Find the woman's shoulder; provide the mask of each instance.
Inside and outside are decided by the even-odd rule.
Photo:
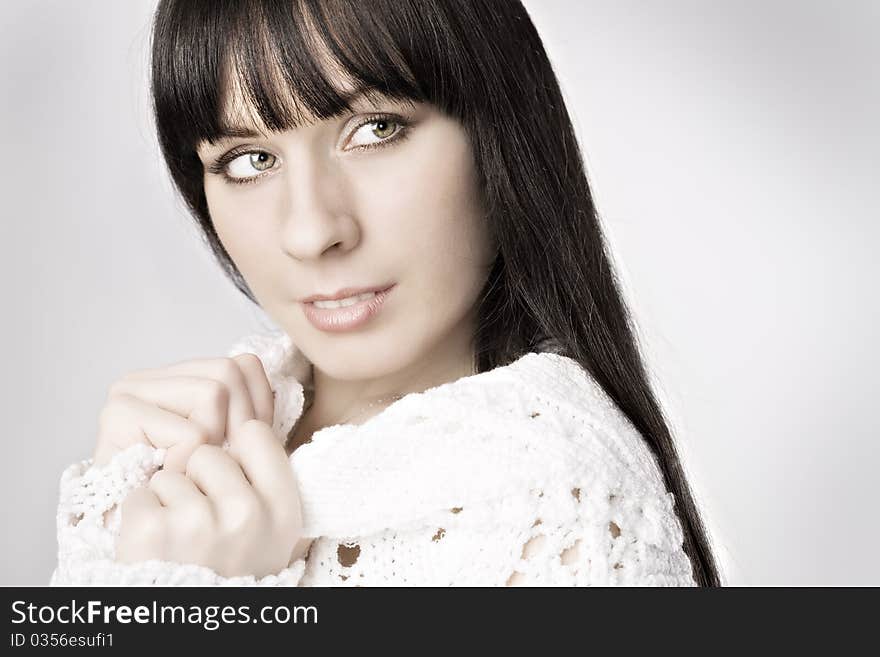
[[[535,434],[546,449],[558,449],[571,463],[592,469],[596,468],[625,470],[655,485],[662,485],[656,459],[641,434],[590,372],[576,360],[556,350],[535,351],[523,355],[512,363],[473,378],[470,386],[462,386],[470,393],[460,397],[472,411],[475,405],[485,408],[490,416],[515,421]]]
[[[507,366],[496,370],[495,375],[473,381],[484,390],[474,396],[495,420],[500,450],[519,449],[526,469],[532,464],[543,472],[543,484],[533,480],[529,485],[544,491],[557,490],[561,497],[550,495],[549,504],[556,498],[564,507],[568,498],[582,496],[591,501],[591,512],[614,514],[614,509],[628,509],[624,516],[629,526],[634,527],[637,519],[643,524],[642,535],[651,535],[671,548],[680,545],[680,527],[674,513],[675,498],[668,490],[657,458],[642,435],[598,382],[578,361],[555,350],[529,352]]]

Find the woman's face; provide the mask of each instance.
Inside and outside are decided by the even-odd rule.
[[[272,317],[316,367],[333,378],[349,380],[375,378],[410,367],[421,368],[450,352],[450,345],[472,344],[476,301],[488,275],[493,255],[483,211],[471,146],[462,125],[427,104],[408,105],[386,99],[374,105],[362,96],[351,115],[305,124],[294,130],[249,138],[235,137],[215,145],[201,144],[198,153],[206,168],[204,184],[208,206],[217,234],[263,309]],[[314,295],[332,296],[346,288],[383,288],[394,285],[378,305],[376,297],[347,308],[320,309],[303,301]],[[226,115],[234,125],[255,128],[237,97],[227,104]],[[228,154],[235,156],[223,167],[227,176],[207,169],[219,158]]]

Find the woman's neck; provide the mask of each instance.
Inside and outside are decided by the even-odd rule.
[[[312,401],[290,433],[287,445],[288,454],[311,439],[312,434],[325,427],[340,424],[362,424],[405,395],[426,390],[475,373],[473,344],[469,334],[465,339],[457,339],[453,336],[443,344],[436,347],[424,358],[410,364],[405,368],[380,378],[365,380],[341,380],[330,377],[316,367],[313,368],[313,392]]]

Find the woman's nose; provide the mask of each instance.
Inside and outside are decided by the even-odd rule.
[[[325,157],[312,153],[299,159],[286,167],[285,188],[280,205],[281,221],[281,244],[286,253],[297,260],[317,259],[326,253],[347,252],[354,248],[359,241],[359,227],[352,213],[344,177],[330,157]]]

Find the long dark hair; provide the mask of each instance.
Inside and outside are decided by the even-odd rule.
[[[330,118],[350,110],[315,57],[314,35],[351,79],[388,97],[430,103],[461,122],[471,141],[497,255],[479,303],[475,352],[480,373],[511,362],[545,340],[552,341],[590,373],[638,430],[656,456],[683,528],[685,548],[699,586],[720,586],[719,574],[702,521],[693,500],[666,420],[648,381],[629,312],[624,302],[598,218],[579,147],[554,71],[531,19],[519,0],[247,0],[160,0],[153,23],[151,83],[158,140],[174,182],[225,272],[241,292],[258,304],[214,231],[203,188],[203,168],[194,148],[200,141],[219,137],[226,76],[232,72],[270,131],[296,128],[303,105],[313,117]]]

